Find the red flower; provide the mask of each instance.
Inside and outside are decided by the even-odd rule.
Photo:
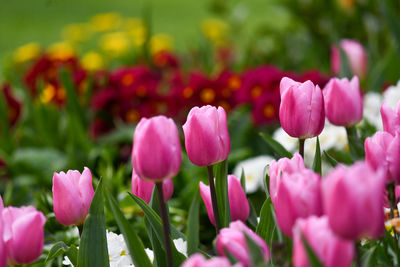
[[[3,83],[2,90],[3,94],[7,107],[7,114],[10,126],[16,125],[15,124],[19,118],[21,113],[21,104],[11,93],[11,88],[9,84],[5,83],[4,85]]]

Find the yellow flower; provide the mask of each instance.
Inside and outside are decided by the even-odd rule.
[[[82,57],[81,62],[82,65],[84,69],[91,71],[97,70],[103,67],[104,66],[104,62],[102,56],[98,53],[94,51],[89,51]]]
[[[75,56],[75,51],[73,47],[70,43],[66,42],[57,42],[59,43],[55,43],[49,46],[46,51],[50,56],[51,58],[60,60],[64,60],[69,58]]]
[[[124,32],[112,32],[114,33],[109,33],[102,36],[100,40],[100,46],[104,51],[110,53],[112,57],[113,56],[117,57],[125,53],[129,48],[130,44],[129,39],[126,33]]]
[[[17,63],[22,63],[31,60],[35,58],[40,54],[41,50],[41,46],[37,43],[32,42],[19,47],[16,50],[14,53],[14,61]]]
[[[173,46],[173,39],[170,35],[166,34],[155,34],[157,35],[153,35],[150,39],[150,44],[149,42],[150,48],[150,53],[153,55],[161,51],[168,51],[172,50]]]
[[[229,31],[229,25],[223,21],[219,19],[207,19],[202,22],[202,23],[201,27],[203,35],[208,39],[213,42],[213,43],[218,45],[223,44],[226,42]]]
[[[64,39],[69,41],[76,42],[80,42],[84,41],[88,39],[91,33],[90,29],[90,25],[83,23],[79,24],[71,24],[65,27],[62,31],[62,35]]]
[[[122,19],[120,15],[116,13],[101,13],[103,14],[98,14],[92,17],[90,21],[91,24],[95,32],[102,32],[116,29],[117,28],[121,25]]]
[[[337,0],[339,5],[343,10],[347,11],[351,11],[354,5],[355,1],[356,0]]]
[[[133,43],[135,47],[141,46],[143,45],[146,39],[147,30],[142,20],[140,19],[134,18],[130,18],[125,20],[125,29],[129,36],[133,39]]]

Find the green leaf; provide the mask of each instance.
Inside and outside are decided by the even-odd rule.
[[[376,262],[375,258],[375,254],[377,247],[378,246],[374,246],[370,248],[364,253],[363,252],[362,259],[362,266],[367,267],[372,267],[377,265]]]
[[[64,88],[65,88],[67,96],[67,109],[68,113],[78,115],[77,118],[79,118],[82,128],[83,128],[86,123],[83,114],[86,114],[82,108],[81,107],[78,101],[78,97],[75,86],[74,86],[71,75],[64,67],[60,72],[60,78]]]
[[[274,152],[276,158],[281,158],[283,157],[292,158],[293,155],[283,147],[280,143],[275,140],[269,135],[265,133],[260,133],[260,135],[266,142]]]
[[[129,222],[125,217],[119,207],[116,201],[111,194],[109,190],[106,189],[105,192],[106,199],[108,202],[110,209],[113,214],[126,243],[128,249],[133,262],[135,266],[139,267],[143,267],[152,266],[152,265],[145,251],[145,249],[141,240],[132,228]]]
[[[320,174],[320,176],[322,172],[321,167],[321,154],[319,138],[317,135],[316,139],[317,137],[316,145],[316,149],[313,164],[312,168],[315,172]]]
[[[265,265],[263,254],[260,247],[258,245],[255,241],[251,239],[248,235],[244,233],[246,240],[247,245],[249,253],[250,253],[251,262],[252,262],[251,266],[257,267],[261,267]]]
[[[76,266],[76,261],[78,253],[77,254],[78,251],[75,246],[68,247],[64,242],[60,241],[59,241],[52,246],[45,260],[45,263],[56,258],[61,255],[66,254],[72,263]]]
[[[246,192],[246,179],[244,169],[242,168],[240,180],[242,188],[243,188],[244,192]]]
[[[383,13],[383,17],[386,18],[386,21],[394,39],[395,39],[399,57],[400,55],[400,27],[399,18],[394,11],[396,10],[396,9],[389,0],[383,0],[379,1],[382,13]]]
[[[363,142],[362,141],[358,135],[357,131],[354,125],[349,127],[346,127],[347,136],[350,149],[350,151],[353,161],[356,161],[360,159],[364,158],[365,154]]]
[[[314,252],[308,243],[305,237],[303,235],[302,237],[302,241],[305,249],[307,253],[308,259],[308,260],[310,267],[324,267],[324,266],[320,261],[319,259]]]
[[[323,153],[326,158],[332,167],[335,167],[338,163],[335,158],[334,158],[325,151],[323,151]]]
[[[248,218],[247,220],[252,226],[256,228],[258,224],[257,219],[257,213],[254,206],[253,202],[250,200],[248,200],[250,209],[250,213]]]
[[[189,212],[188,219],[188,230],[187,237],[188,235],[187,247],[187,251],[189,256],[197,252],[197,251],[199,244],[199,193],[198,190],[192,202]]]
[[[102,181],[101,179],[91,203],[88,214],[83,227],[83,231],[80,244],[78,258],[78,267],[86,267],[99,266],[97,267],[109,266],[109,257],[108,253],[106,233],[104,211],[103,187]]]
[[[269,196],[265,201],[261,209],[260,214],[260,221],[257,226],[256,231],[257,234],[265,240],[269,247],[271,247],[273,242],[278,240],[277,232],[273,230],[276,228],[276,223],[273,214],[272,204]]]
[[[263,184],[264,190],[266,194],[266,198],[268,198],[270,194],[269,193],[269,179],[270,181],[269,172],[269,165],[266,165],[263,170]]]
[[[230,213],[230,209],[228,192],[227,175],[227,159],[223,161],[214,165],[215,186],[217,198],[219,212],[220,212],[221,227],[228,227],[231,220]]]

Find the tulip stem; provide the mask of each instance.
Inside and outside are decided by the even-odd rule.
[[[355,246],[356,254],[356,266],[358,267],[362,267],[362,263],[361,259],[362,259],[361,247],[360,243],[356,242]]]
[[[300,139],[299,137],[299,153],[302,157],[304,160],[304,149],[305,139]]]
[[[210,166],[207,166],[208,174],[210,189],[212,204],[214,216],[215,224],[216,228],[216,232],[218,235],[221,228],[220,219],[220,218],[217,200],[215,187],[214,182],[213,168],[210,164]]]
[[[81,224],[77,226],[79,233],[79,237],[81,238],[82,237],[83,229],[83,224]]]
[[[393,219],[398,216],[398,212],[396,215],[396,204],[395,188],[395,184],[393,183],[391,183],[387,185],[388,194],[390,206],[390,213],[391,219]],[[394,245],[398,261],[400,261],[399,249],[398,240],[398,234],[395,228],[393,226],[394,243]],[[400,262],[398,262],[398,266],[400,263]]]
[[[164,239],[166,253],[167,265],[168,267],[172,267],[172,261],[173,263],[172,257],[172,253],[170,235],[170,230],[166,206],[164,200],[162,182],[157,182],[156,185],[157,190],[158,194],[158,199],[159,203],[160,213],[163,225]]]

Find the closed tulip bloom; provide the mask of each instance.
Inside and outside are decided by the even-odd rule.
[[[383,170],[376,172],[367,164],[363,162],[358,162],[347,168],[343,166],[338,166],[332,171],[331,171],[323,181],[322,188],[322,192],[324,204],[324,210],[328,217],[330,227],[336,234],[343,238],[353,240],[358,240],[362,238],[377,238],[382,235],[384,227],[384,214],[383,205],[385,178]]]
[[[46,219],[42,212],[36,210],[32,205],[28,207],[22,207],[18,208],[14,207],[5,207],[2,212],[3,234],[3,238],[6,248],[8,259],[8,263],[11,265],[18,265],[31,263],[38,259],[43,250],[44,242],[44,226]]]
[[[338,126],[351,126],[357,123],[362,120],[363,114],[363,101],[359,85],[359,81],[356,75],[350,81],[346,78],[341,79],[333,78],[328,82],[323,91],[325,106],[325,112],[326,116],[331,123]]]
[[[3,203],[1,196],[0,197],[0,267],[6,267],[7,257],[5,245],[3,239],[3,227],[2,216],[2,212],[4,208]]]
[[[246,195],[241,185],[239,180],[233,175],[228,175],[228,195],[230,207],[231,220],[233,221],[240,220],[244,222],[248,217],[250,212],[249,205]],[[211,223],[215,225],[214,215],[212,205],[211,195],[209,186],[205,185],[201,181],[199,185],[201,195],[206,207],[209,218]]]
[[[134,134],[132,154],[132,161],[133,167],[140,178],[150,181],[157,182],[176,176],[180,168],[182,159],[180,141],[179,142],[178,130],[173,120],[164,116],[157,116],[149,119],[143,118],[141,120],[137,126]]]
[[[149,203],[151,199],[153,190],[155,186],[155,182],[146,181],[142,179],[134,172],[132,174],[132,192],[135,196],[139,197],[145,201],[147,203]],[[172,179],[170,178],[168,179],[163,181],[163,191],[164,201],[167,202],[172,196],[174,188]]]
[[[364,144],[366,156],[366,162],[376,171],[381,168],[385,171],[386,177],[386,182],[393,182],[400,183],[400,137],[398,133],[393,137],[390,133],[384,132],[377,132],[373,137],[369,137],[366,139]]]
[[[343,51],[346,56],[350,69],[353,75],[357,75],[358,77],[363,78],[366,76],[368,69],[367,54],[364,48],[358,41],[347,39],[343,39],[340,43],[340,47]],[[340,51],[337,46],[333,46],[331,52],[331,68],[334,75],[339,75],[341,66],[341,58]]]
[[[306,219],[299,219],[294,228],[293,263],[294,267],[307,267],[311,266],[308,260],[308,256],[305,248],[303,244],[302,236],[303,236],[321,262],[326,267],[350,267],[353,260],[355,251],[353,242],[340,238],[330,229],[327,216],[319,217],[311,216]]]
[[[216,247],[219,254],[225,256],[225,251],[227,251],[232,255],[245,267],[250,267],[252,266],[250,253],[247,244],[246,239],[246,235],[254,241],[259,247],[264,257],[265,262],[269,260],[270,254],[268,247],[264,240],[250,229],[241,221],[235,221],[230,223],[229,228],[223,228],[218,236],[217,235]]]
[[[398,132],[400,135],[400,102],[398,102],[396,106],[395,110],[393,110],[385,103],[383,103],[380,110],[382,119],[383,127],[384,131],[388,132],[394,135]]]
[[[302,139],[314,137],[320,134],[324,127],[325,120],[324,101],[322,92],[318,85],[315,86],[310,80],[303,83],[297,82],[289,78],[285,77],[281,81],[280,85],[281,105],[280,103],[279,115],[281,126],[290,136]]]
[[[277,222],[280,228],[285,235],[292,237],[292,229],[297,219],[301,218],[305,218],[312,215],[322,215],[322,210],[321,187],[320,189],[321,180],[319,175],[308,169],[305,169],[291,174],[283,173],[277,193],[274,205],[276,214]]]
[[[270,195],[272,203],[275,203],[275,201],[279,186],[281,179],[283,173],[292,174],[299,171],[306,169],[303,159],[299,153],[295,153],[292,159],[286,158],[282,158],[277,161],[273,161],[270,163],[269,170]]]
[[[203,255],[198,253],[193,255],[186,259],[186,260],[182,265],[182,267],[229,267],[233,266],[237,267],[242,266],[238,264],[232,265],[231,265],[229,260],[227,258],[215,256],[209,259],[206,259]]]
[[[78,225],[83,224],[88,213],[91,202],[94,195],[94,191],[92,183],[92,175],[89,169],[86,166],[82,174],[76,170],[70,170],[66,173],[62,172],[53,174],[53,205],[56,218],[58,222],[64,225]]]
[[[188,115],[186,123],[183,125],[183,129],[185,137],[185,146],[190,161],[196,165],[201,166],[208,166],[225,160],[228,156],[230,152],[230,148],[231,144],[227,124],[227,118],[225,110],[221,107],[217,108],[209,105],[199,108],[198,106],[191,109]]]

